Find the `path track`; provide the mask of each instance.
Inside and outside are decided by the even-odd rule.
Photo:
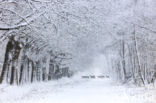
[[[0,103],[156,103],[156,95],[156,91],[152,90],[147,90],[144,88],[129,87],[117,85],[116,83],[111,82],[111,80],[107,79],[80,79],[82,78],[70,79],[64,78],[62,80],[44,83],[36,83],[34,84],[17,87],[18,86],[11,86],[1,85],[0,88]]]

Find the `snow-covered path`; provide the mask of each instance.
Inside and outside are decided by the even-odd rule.
[[[155,97],[156,91],[154,90],[147,90],[144,88],[136,88],[132,87],[120,86],[115,83],[111,82],[111,80],[107,79],[87,79],[89,80],[79,78],[73,79],[69,79],[65,78],[58,81],[53,82],[41,83],[36,83],[34,84],[17,87],[18,86],[11,86],[1,85],[0,88],[0,103],[156,103],[156,95]]]

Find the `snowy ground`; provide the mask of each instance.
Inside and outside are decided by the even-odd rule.
[[[81,79],[80,77],[76,77],[72,79],[69,79],[65,78],[58,81],[49,82],[45,83],[36,83],[29,85],[19,86],[21,87],[14,86],[0,85],[0,103],[156,103],[156,90],[152,89],[147,89],[139,87],[132,87],[118,85],[110,80],[111,79]]]

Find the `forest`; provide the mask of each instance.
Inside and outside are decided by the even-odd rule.
[[[0,63],[0,83],[17,84],[17,85],[37,81],[47,81],[64,77],[70,77],[79,71],[83,71],[88,69],[98,55],[102,55],[106,58],[104,62],[106,64],[105,68],[101,68],[101,72],[105,70],[114,80],[124,83],[131,82],[137,85],[144,85],[154,83],[156,76],[156,52],[155,45],[156,47],[155,23],[156,13],[154,12],[156,3],[154,0],[132,0],[130,1],[122,0],[60,0],[1,0],[0,5],[0,53],[1,58]]]
[[[156,0],[0,0],[0,103],[74,103],[100,103],[104,103],[105,100],[108,103],[155,103],[156,99],[156,30]]]
[[[156,3],[154,0],[133,0],[129,1],[123,0],[76,0],[78,1],[70,0],[2,0],[0,3],[0,38],[1,46],[0,53],[1,51],[0,79],[0,83],[5,82],[11,84],[20,84],[37,81],[46,81],[54,79],[58,79],[65,76],[70,78],[76,72],[85,70],[90,67],[95,57],[100,54],[105,56],[107,65],[106,67],[100,69],[106,69],[107,73],[115,80],[123,83],[132,82],[137,85],[144,85],[154,83],[156,76],[156,52],[155,45],[156,47],[155,23],[156,13],[154,12]]]

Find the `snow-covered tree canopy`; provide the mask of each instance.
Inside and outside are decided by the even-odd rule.
[[[142,78],[142,82],[149,81],[146,77],[152,75],[149,73],[154,73],[153,70],[156,63],[155,42],[156,37],[155,34],[156,32],[154,27],[156,14],[154,11],[156,8],[156,2],[153,0],[85,0],[0,0],[0,41],[2,45],[7,45],[2,47],[8,47],[8,58],[6,58],[7,54],[4,56],[5,60],[0,60],[1,61],[7,62],[13,59],[12,67],[7,67],[9,68],[16,67],[20,68],[15,74],[19,74],[24,71],[21,67],[22,61],[28,59],[28,64],[24,68],[32,67],[32,65],[41,65],[45,65],[45,67],[42,67],[38,70],[43,70],[43,68],[50,68],[50,63],[58,65],[64,65],[68,66],[72,70],[80,70],[89,68],[94,61],[95,63],[95,58],[99,55],[105,55],[106,61],[104,61],[107,65],[108,68],[101,68],[104,69],[108,69],[112,75],[116,74],[117,78],[124,81],[129,78],[133,76],[133,80],[139,77]],[[10,45],[16,46],[10,50],[7,44],[10,40]],[[5,71],[5,67],[4,64],[1,75],[5,77],[5,73],[3,75],[3,70]],[[36,63],[34,64],[32,63],[30,67],[29,62],[31,61]],[[49,69],[46,69],[46,73],[50,71]],[[20,77],[17,77],[19,82],[21,77]],[[11,58],[9,55],[13,55]],[[6,64],[10,66],[10,63]],[[14,74],[10,73],[10,76]]]

